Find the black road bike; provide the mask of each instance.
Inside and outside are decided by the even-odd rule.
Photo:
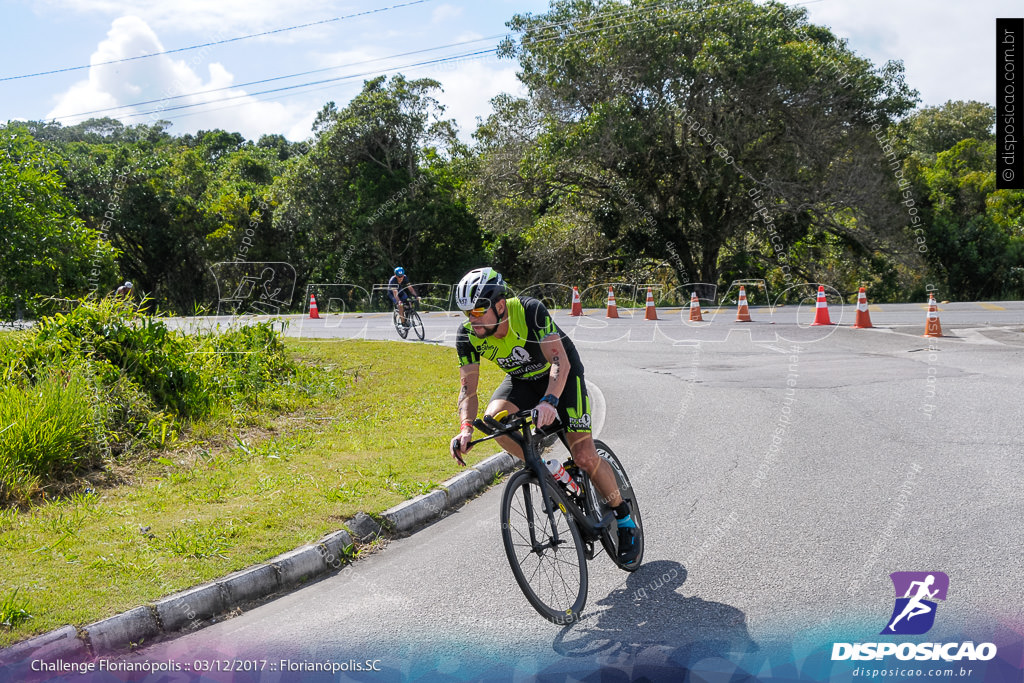
[[[629,565],[622,565],[617,558],[617,527],[614,512],[593,485],[588,475],[569,458],[562,465],[581,490],[577,495],[555,479],[540,456],[543,436],[556,434],[568,450],[568,443],[563,426],[534,430],[532,410],[524,410],[500,420],[487,416],[474,422],[475,427],[488,435],[470,443],[474,444],[507,435],[523,448],[525,467],[512,475],[505,487],[500,510],[501,533],[506,554],[517,582],[531,605],[543,616],[555,624],[568,625],[578,620],[587,599],[588,582],[587,561],[596,557],[599,543],[617,566],[631,572],[640,567],[644,551],[642,517],[633,489],[620,461],[605,443],[595,439],[597,452],[611,467],[623,498],[630,503],[631,513],[639,532],[640,553]]]
[[[425,333],[424,327],[420,316],[416,310],[415,302],[407,299],[400,302],[400,305],[404,307],[404,311],[405,323],[403,323],[397,307],[393,310],[393,323],[399,335],[402,339],[406,339],[411,328],[419,340],[423,340]]]

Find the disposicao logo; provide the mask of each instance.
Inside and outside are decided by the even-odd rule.
[[[937,606],[936,600],[945,601],[949,585],[949,576],[942,572],[895,572],[890,574],[896,593],[895,607],[887,625],[879,634],[920,635],[928,632],[934,624]]]
[[[943,572],[933,571],[929,572],[895,572],[890,575],[894,586],[896,598],[892,614],[880,635],[920,635],[928,632],[934,626],[938,600],[946,601],[950,578]],[[971,641],[942,643],[892,643],[888,642],[852,643],[833,643],[832,661],[849,660],[881,660],[894,654],[898,660],[988,661],[995,657],[998,648],[992,643],[983,643],[976,645]]]

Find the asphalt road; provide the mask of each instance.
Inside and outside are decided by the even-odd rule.
[[[543,671],[557,681],[605,666],[631,677],[650,671],[728,669],[727,661],[754,671],[797,665],[799,644],[837,639],[876,640],[894,606],[890,571],[944,571],[951,588],[928,639],[970,638],[980,642],[1002,627],[1024,633],[1022,468],[1024,429],[1020,404],[1024,379],[1024,303],[954,303],[940,307],[945,339],[925,339],[923,306],[873,306],[874,330],[851,330],[854,308],[846,305],[840,327],[808,327],[814,308],[752,309],[753,324],[732,323],[733,310],[702,327],[682,323],[681,313],[663,310],[658,323],[637,318],[606,321],[600,311],[579,319],[556,313],[557,322],[576,339],[590,381],[605,406],[599,435],[617,451],[633,481],[647,528],[645,565],[634,574],[623,573],[600,554],[590,565],[589,599],[583,621],[569,628],[555,627],[534,612],[516,586],[502,550],[497,519],[501,487],[492,489],[452,514],[321,581],[198,632],[144,649],[136,658],[177,660],[247,658],[274,663],[373,661],[380,671],[319,677],[307,674],[301,680],[461,680],[482,677],[513,681]],[[293,320],[288,333],[298,336],[396,338],[388,315]],[[448,343],[458,319],[437,312],[424,316],[429,340]],[[299,674],[265,671],[261,676],[234,680],[291,680]],[[455,382],[454,366],[440,373]]]

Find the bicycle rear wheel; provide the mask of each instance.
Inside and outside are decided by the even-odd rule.
[[[573,518],[557,506],[551,519],[544,511],[544,498],[540,483],[533,472],[523,469],[510,479],[503,493],[500,516],[504,548],[516,580],[531,605],[544,617],[555,624],[566,625],[577,621],[586,601],[588,584],[585,549],[578,529]]]
[[[599,440],[594,441],[598,455],[611,466],[622,497],[630,502],[631,515],[638,529],[640,550],[634,562],[628,565],[621,564],[617,559],[618,537],[615,525],[601,532],[601,543],[608,555],[616,565],[627,571],[632,572],[639,568],[642,562],[644,550],[644,535],[641,511],[631,484],[621,463],[617,457],[605,443]],[[586,499],[591,512],[600,518],[610,509],[584,471]]]
[[[397,309],[393,311],[393,323],[400,337],[404,340],[408,335],[409,331],[408,327],[402,324],[401,318]]]
[[[414,331],[419,340],[424,340],[425,332],[423,324],[418,312],[414,311],[407,312],[407,319],[411,327]]]

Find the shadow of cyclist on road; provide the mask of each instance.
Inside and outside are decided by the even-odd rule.
[[[606,667],[621,668],[628,673],[638,674],[636,667],[681,670],[701,660],[716,657],[729,658],[729,654],[748,652],[758,649],[747,631],[745,615],[735,607],[695,597],[686,597],[676,592],[688,577],[685,567],[674,561],[658,560],[646,564],[628,576],[625,588],[614,591],[596,603],[608,609],[587,615],[579,622],[562,630],[555,638],[553,647],[556,652],[568,658],[582,657]]]

